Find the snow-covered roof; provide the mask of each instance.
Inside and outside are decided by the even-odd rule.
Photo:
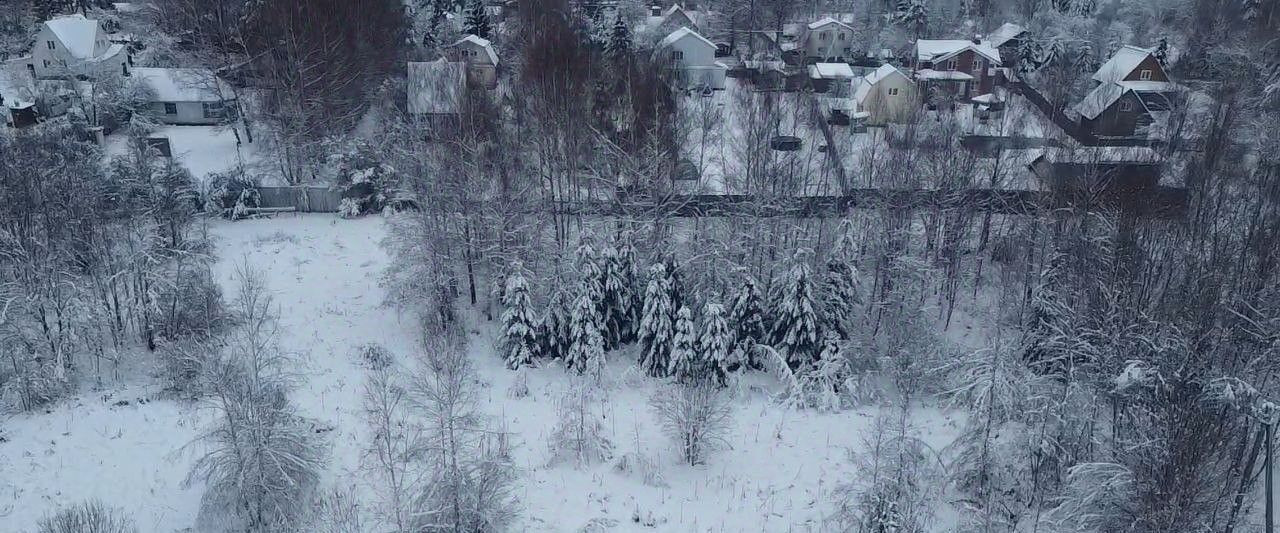
[[[152,93],[154,102],[215,102],[232,97],[231,89],[210,70],[194,68],[149,68],[139,67],[132,70],[133,78],[147,86]]]
[[[1003,45],[1009,41],[1023,34],[1026,30],[1022,26],[1011,23],[1005,23],[986,36],[985,40],[990,47],[997,48]]]
[[[452,114],[460,112],[465,86],[465,67],[463,63],[440,60],[432,62],[408,62],[408,104],[409,112],[415,114]]]
[[[485,52],[491,63],[494,65],[498,65],[498,57],[490,41],[473,34],[469,34],[464,37],[453,44],[452,46],[457,46],[467,42],[481,47]]]
[[[808,24],[807,27],[810,30],[815,30],[833,24],[841,26],[850,30],[854,29],[847,24],[828,16]]]
[[[930,69],[923,69],[916,71],[916,78],[924,80],[942,80],[965,81],[970,81],[974,79],[972,75],[962,71],[941,71]]]
[[[1041,157],[1050,162],[1084,164],[1109,163],[1126,163],[1154,164],[1158,162],[1160,158],[1159,152],[1149,147],[1098,146],[1094,147],[1073,147],[1059,148],[1053,147],[1045,148]]]
[[[1074,106],[1075,111],[1087,119],[1094,119],[1118,100],[1128,91],[1119,84],[1107,82],[1100,85],[1085,96],[1083,100]]]
[[[660,48],[668,46],[690,35],[694,37],[714,49],[715,44],[693,30],[687,27],[681,27],[670,34],[659,42],[658,47]]]
[[[86,59],[86,63],[97,63],[111,60],[117,57],[125,51],[126,47],[122,44],[117,43],[111,45],[100,55]]]
[[[1118,50],[1093,74],[1092,79],[1103,83],[1119,81],[1127,76],[1144,60],[1152,54],[1152,50],[1129,45],[1125,45]]]
[[[98,34],[100,30],[98,21],[85,18],[82,14],[55,17],[44,23],[64,46],[73,58],[80,59],[88,59],[94,56]]]
[[[846,63],[816,63],[808,67],[810,77],[814,79],[851,79],[855,77],[852,68]]]
[[[916,41],[917,59],[921,61],[938,61],[960,53],[970,48],[976,53],[985,57],[998,64],[1001,60],[999,52],[987,42],[975,43],[970,40],[957,39],[939,40],[932,40],[922,39]]]
[[[987,93],[973,97],[971,100],[976,103],[984,104],[999,103],[1004,101],[1003,98],[992,93]]]

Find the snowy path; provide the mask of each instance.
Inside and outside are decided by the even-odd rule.
[[[853,476],[848,451],[860,449],[875,415],[869,410],[828,415],[784,410],[772,404],[761,390],[746,392],[738,399],[737,424],[727,449],[712,456],[707,466],[690,467],[679,464],[672,446],[659,432],[647,404],[656,382],[615,378],[608,423],[617,456],[639,450],[656,458],[668,487],[652,487],[603,463],[580,471],[568,465],[547,467],[546,437],[555,421],[555,402],[567,385],[563,369],[542,368],[529,372],[530,397],[510,400],[505,393],[515,374],[505,370],[490,348],[492,331],[484,329],[470,348],[486,390],[486,409],[519,437],[515,458],[522,471],[517,492],[523,506],[521,531],[575,531],[594,519],[617,522],[616,531],[817,531],[828,506],[830,489]],[[355,362],[354,349],[365,342],[379,342],[407,361],[418,341],[414,322],[380,306],[384,295],[377,282],[387,259],[379,244],[385,227],[379,217],[345,222],[324,214],[213,224],[220,260],[214,271],[229,298],[235,296],[231,281],[237,263],[246,260],[262,269],[280,312],[281,346],[299,354],[303,384],[294,394],[302,412],[329,428],[333,451],[325,486],[355,487],[368,507],[374,500],[360,472],[360,450],[368,441],[359,403],[364,370]],[[26,529],[52,507],[93,496],[130,511],[144,531],[169,532],[192,526],[202,488],[180,488],[191,459],[175,452],[193,436],[204,413],[167,400],[139,404],[133,399],[148,396],[146,386],[136,385],[117,390],[82,394],[47,413],[13,417],[0,425],[0,501],[0,532]],[[921,437],[935,447],[945,446],[956,433],[955,423],[939,412],[917,411]],[[614,361],[610,375],[622,376],[626,362]],[[651,526],[631,521],[635,514],[652,519]],[[126,406],[113,405],[121,397],[132,401]]]

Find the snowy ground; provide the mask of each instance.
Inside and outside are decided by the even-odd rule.
[[[489,328],[479,327],[470,349],[485,387],[485,409],[519,437],[515,459],[522,471],[517,492],[523,504],[521,531],[573,531],[598,517],[618,522],[616,531],[818,531],[835,485],[853,478],[848,452],[860,450],[876,413],[871,409],[825,414],[787,410],[772,403],[764,390],[772,384],[759,375],[737,401],[736,424],[727,449],[712,456],[707,466],[690,467],[679,464],[670,443],[660,434],[646,404],[656,382],[615,378],[607,417],[617,456],[638,450],[657,458],[668,488],[652,487],[602,464],[579,470],[570,465],[549,467],[545,439],[554,420],[555,402],[568,383],[562,368],[538,368],[529,373],[530,397],[510,400],[504,392],[515,375],[504,369],[491,349]],[[282,346],[299,352],[304,382],[294,397],[304,413],[332,428],[333,455],[324,482],[327,486],[356,487],[367,505],[373,501],[361,472],[360,451],[369,442],[359,405],[363,371],[352,356],[355,346],[376,341],[408,360],[419,338],[414,321],[381,306],[383,292],[376,282],[387,259],[379,244],[384,231],[382,219],[340,220],[326,214],[262,220],[212,223],[221,259],[215,273],[231,293],[230,281],[237,262],[247,261],[264,269],[281,315]],[[67,400],[49,412],[12,416],[0,426],[0,531],[22,531],[55,506],[94,496],[130,512],[145,532],[169,532],[193,526],[202,487],[180,487],[192,458],[179,452],[209,415],[192,406],[165,400],[137,401],[153,396],[155,387],[144,382],[112,385]],[[939,450],[955,436],[959,419],[931,408],[914,410],[920,438]],[[622,376],[626,361],[614,361],[609,375]],[[656,523],[650,527],[631,521],[636,512]]]
[[[182,126],[172,125],[160,127],[149,136],[169,138],[174,160],[189,170],[199,183],[211,173],[232,171],[243,166],[250,175],[259,175],[263,186],[280,185],[277,171],[272,168],[272,164],[261,142],[252,144],[242,143],[237,148],[237,135],[235,130],[228,126]],[[103,151],[109,156],[117,155],[125,151],[128,139],[125,133],[121,132],[108,136]],[[239,137],[245,138],[242,131]]]

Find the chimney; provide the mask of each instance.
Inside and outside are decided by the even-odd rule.
[[[982,35],[980,34],[975,34],[972,39],[973,44],[980,44],[981,42]]]
[[[656,17],[661,16],[662,12],[662,8],[659,4],[654,4],[650,6],[650,15]]]

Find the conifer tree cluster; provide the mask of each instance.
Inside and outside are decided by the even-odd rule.
[[[783,356],[793,371],[813,371],[843,357],[837,344],[849,338],[859,299],[856,269],[844,254],[836,253],[824,263],[824,275],[815,278],[806,252],[797,255],[784,278],[774,281],[767,300],[760,284],[747,276],[729,292],[727,307],[712,299],[697,301],[686,289],[678,261],[670,255],[648,266],[646,277],[638,275],[636,252],[627,236],[617,242],[607,242],[598,253],[588,238],[577,248],[575,262],[576,279],[552,290],[542,314],[533,311],[528,281],[518,267],[509,276],[503,296],[502,343],[504,361],[514,369],[543,357],[562,360],[566,366],[581,372],[599,368],[608,352],[635,343],[638,366],[646,375],[690,384],[707,383],[724,386],[733,372],[762,367],[759,357],[765,345]]]

